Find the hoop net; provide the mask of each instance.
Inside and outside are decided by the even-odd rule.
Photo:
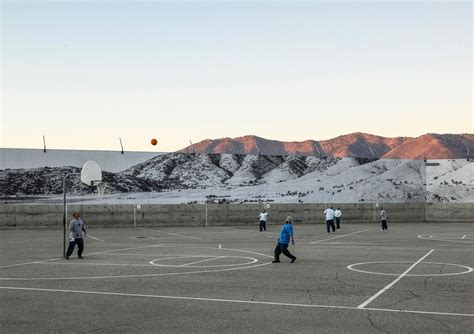
[[[95,185],[97,189],[97,192],[98,196],[103,197],[105,193],[105,191],[107,187],[107,183],[105,182],[97,182]]]

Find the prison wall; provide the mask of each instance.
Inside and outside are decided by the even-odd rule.
[[[325,224],[324,212],[325,204],[269,204],[252,204],[213,204],[141,205],[139,209],[134,205],[68,205],[67,222],[71,219],[72,212],[77,211],[81,213],[85,222],[90,226],[103,227],[134,227],[187,226],[221,226],[256,225],[258,221],[258,214],[264,207],[270,214],[269,224],[282,224],[288,215],[292,216],[297,224]],[[390,223],[405,222],[415,223],[430,222],[474,222],[474,203],[389,203],[385,204],[361,203],[336,205],[343,211],[343,223],[378,223],[380,209],[383,205],[388,213]],[[58,228],[63,226],[63,205],[21,205],[1,204],[0,209],[0,228]]]

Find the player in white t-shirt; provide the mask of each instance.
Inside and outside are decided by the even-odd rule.
[[[265,231],[266,231],[266,225],[269,215],[265,210],[264,208],[261,213],[260,213],[258,218],[259,220],[259,226],[260,232]]]
[[[340,229],[340,224],[342,213],[342,212],[339,207],[335,210],[334,215],[335,215],[336,227],[338,229]]]

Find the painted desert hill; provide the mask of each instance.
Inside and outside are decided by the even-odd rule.
[[[317,156],[334,157],[382,158],[401,159],[445,159],[466,158],[469,151],[472,158],[474,154],[474,134],[426,134],[415,138],[407,137],[401,137],[389,138],[358,132],[336,137],[332,139],[319,141],[309,140],[298,142],[286,142],[267,139],[252,135],[234,138],[207,139],[182,149],[177,152],[195,153],[244,154]]]
[[[97,197],[96,191],[81,184],[78,177],[70,179],[66,186],[70,198],[74,196],[83,204],[128,204],[132,203],[167,204],[217,202],[243,203],[254,202],[301,203],[412,202],[474,202],[473,162],[463,159],[429,160],[426,164],[423,160],[346,158],[335,157],[321,158],[315,156],[210,154],[169,153],[159,155],[117,173],[103,171],[103,182],[106,187],[104,193]],[[62,204],[62,182],[66,174],[79,173],[80,169],[72,166],[0,170],[0,199],[7,201],[20,201],[55,204]]]

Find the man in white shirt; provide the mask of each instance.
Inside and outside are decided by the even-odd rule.
[[[342,213],[342,212],[339,207],[335,210],[334,216],[335,214],[336,228],[339,229],[340,229],[340,224]]]
[[[261,213],[259,215],[259,224],[260,232],[265,231],[266,231],[266,225],[269,215],[265,210],[264,208]]]
[[[332,207],[325,209],[324,214],[326,215],[327,233],[330,233],[330,228],[332,228],[332,231],[335,232],[334,217],[334,211]]]

